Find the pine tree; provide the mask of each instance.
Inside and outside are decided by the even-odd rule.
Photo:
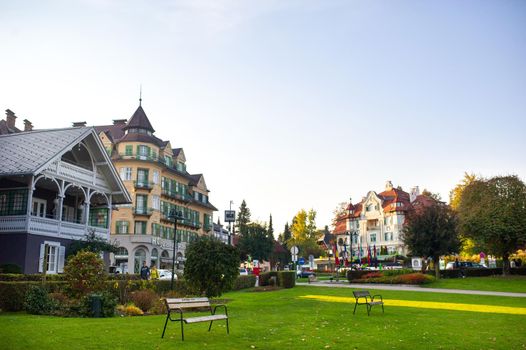
[[[269,223],[267,231],[270,238],[273,239],[274,239],[274,235],[273,234],[274,232],[272,218],[272,214],[270,214]]]
[[[246,233],[247,229],[247,227],[250,222],[251,215],[250,210],[247,206],[247,205],[244,199],[240,206],[237,219],[237,223],[238,233],[241,234]]]

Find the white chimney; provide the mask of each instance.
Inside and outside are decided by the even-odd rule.
[[[414,186],[416,187],[411,188],[410,195],[410,201],[411,203],[420,195],[419,186]]]

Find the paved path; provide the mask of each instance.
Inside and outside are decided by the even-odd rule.
[[[306,283],[304,282],[297,282],[296,285],[321,287],[344,288],[364,289],[387,290],[419,292],[447,293],[456,294],[485,295],[494,296],[517,297],[526,298],[526,293],[501,292],[491,291],[467,290],[436,288],[425,288],[417,286],[407,285],[370,284],[363,284],[343,282],[317,281],[319,282]]]

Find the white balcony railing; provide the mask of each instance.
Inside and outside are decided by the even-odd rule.
[[[81,238],[85,236],[88,231],[95,231],[98,236],[105,239],[109,237],[109,229],[97,227],[87,226],[81,224],[34,216],[4,216],[0,218],[0,233],[22,232],[26,232],[26,225],[29,224],[28,232],[34,234],[40,234],[48,236],[71,238]]]

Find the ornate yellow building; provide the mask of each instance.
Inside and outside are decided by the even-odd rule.
[[[111,227],[111,239],[117,241],[121,248],[112,258],[112,262],[120,272],[138,273],[143,261],[161,268],[171,268],[174,237],[174,221],[170,214],[174,209],[183,215],[177,222],[176,260],[180,263],[184,263],[186,245],[198,236],[211,233],[212,229],[212,213],[217,210],[209,201],[209,192],[202,174],[192,175],[186,170],[186,159],[182,148],[173,148],[169,141],[163,141],[154,135],[154,130],[143,109],[140,105],[129,120],[124,119],[114,120],[112,125],[97,126],[96,130],[132,198],[132,204],[119,206],[112,216]]]

